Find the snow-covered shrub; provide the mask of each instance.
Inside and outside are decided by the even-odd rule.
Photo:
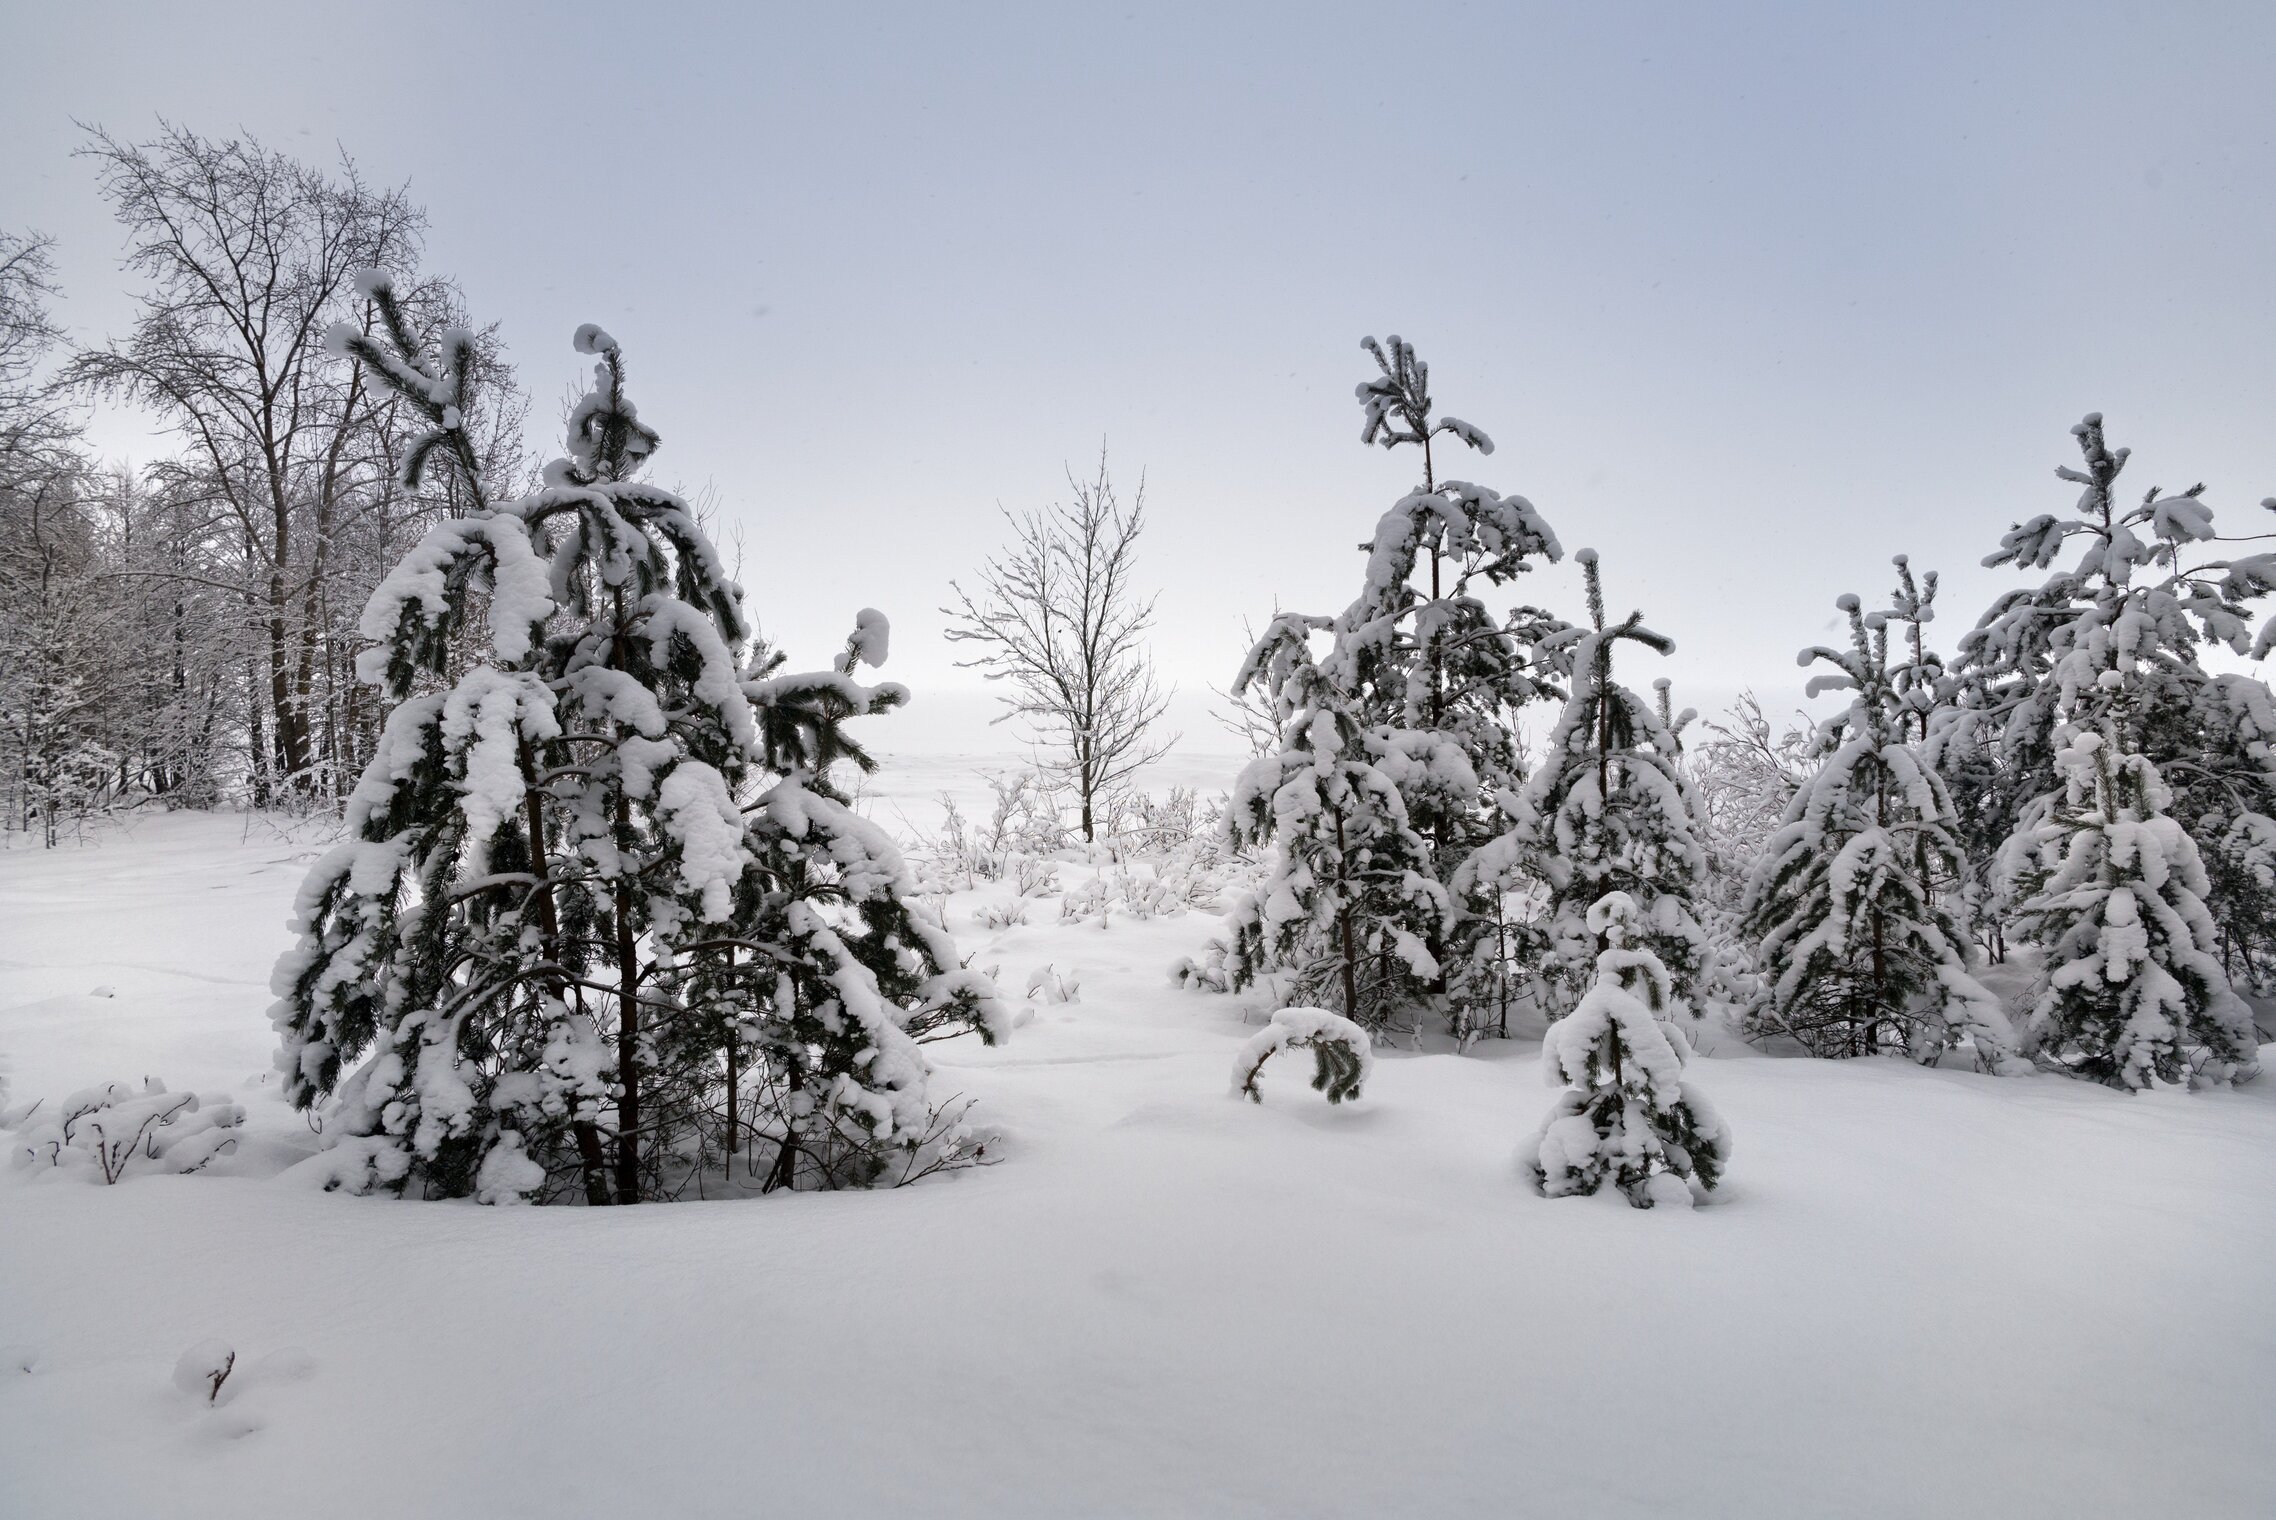
[[[1272,1057],[1285,1050],[1311,1049],[1315,1059],[1315,1073],[1310,1085],[1331,1103],[1358,1097],[1373,1068],[1372,1036],[1355,1022],[1321,1008],[1290,1007],[1276,1010],[1266,1028],[1243,1044],[1233,1065],[1231,1094],[1262,1103],[1261,1072]]]
[[[1112,877],[1114,893],[1130,917],[1141,922],[1158,917],[1175,916],[1184,912],[1187,904],[1185,890],[1158,874],[1124,867],[1116,870]]]
[[[1010,881],[1019,897],[1034,898],[1049,895],[1057,889],[1059,863],[1036,856],[1022,853],[1010,856],[1008,860]]]
[[[1093,876],[1079,886],[1067,890],[1061,897],[1060,918],[1063,923],[1078,923],[1095,918],[1101,928],[1108,927],[1108,917],[1115,898],[1115,883],[1106,875],[1102,873]]]
[[[1181,988],[1212,993],[1229,993],[1235,990],[1232,971],[1228,963],[1228,948],[1221,940],[1213,940],[1206,944],[1200,957],[1182,957],[1170,968],[1171,985]]]
[[[1053,964],[1047,963],[1032,971],[1026,986],[1026,997],[1047,1004],[1068,1004],[1080,1001],[1080,971],[1072,969],[1064,974],[1059,973]]]
[[[1049,858],[1069,846],[1073,834],[1063,820],[1064,800],[1039,773],[1032,770],[990,772],[985,777],[993,798],[988,818],[978,822],[968,819],[950,793],[938,795],[944,816],[940,827],[922,842],[922,857],[930,875],[962,891],[1011,877],[1022,896],[1041,895],[1049,890],[1057,868]]]
[[[246,1114],[240,1106],[224,1098],[203,1098],[192,1092],[171,1093],[160,1080],[147,1079],[139,1089],[116,1081],[74,1093],[57,1105],[34,1104],[0,1118],[17,1131],[10,1146],[18,1167],[50,1167],[116,1184],[132,1170],[180,1174],[195,1172],[234,1148]]]
[[[797,675],[754,638],[741,593],[685,500],[635,477],[660,444],[628,398],[619,345],[589,324],[574,339],[596,368],[541,490],[509,502],[488,499],[464,427],[470,337],[451,333],[433,363],[406,328],[384,275],[366,278],[387,342],[339,327],[333,341],[430,428],[407,455],[407,480],[432,465],[455,469],[472,514],[440,522],[379,586],[365,611],[359,672],[393,708],[346,812],[350,838],[316,865],[296,905],[300,940],[275,969],[281,1069],[296,1107],[326,1104],[329,1182],[495,1200],[578,1191],[592,1204],[674,1196],[707,1161],[771,1140],[766,1186],[857,1186],[906,1172],[910,1157],[955,1149],[955,1125],[931,1105],[920,1039],[971,1028],[992,1039],[1006,1027],[991,985],[959,967],[953,943],[915,903],[916,882],[890,839],[854,812],[828,779],[839,763],[870,766],[844,721],[901,706],[905,689],[854,679],[887,655],[887,620],[867,608],[829,670]]]
[[[1692,1184],[1703,1193],[1719,1183],[1731,1151],[1731,1133],[1709,1103],[1681,1077],[1692,1052],[1669,972],[1638,938],[1647,923],[1640,907],[1617,892],[1591,907],[1587,926],[1609,944],[1598,957],[1596,979],[1575,1010],[1551,1026],[1543,1046],[1543,1070],[1549,1084],[1568,1087],[1520,1156],[1542,1195],[1593,1194],[1609,1182],[1641,1209],[1662,1202],[1692,1203]]]
[[[2015,910],[2016,929],[2044,947],[2026,1029],[2030,1045],[2082,1076],[2128,1090],[2156,1085],[2220,1083],[2254,1068],[2256,1039],[2250,1011],[2233,992],[2214,952],[2218,932],[2204,902],[2208,881],[2194,840],[2167,812],[2173,797],[2147,758],[2121,748],[2115,723],[2100,733],[2077,733],[2056,758],[2066,777],[2065,798],[2043,825],[2019,837],[2008,868],[2034,885]]]
[[[1024,896],[1008,899],[999,899],[983,903],[974,912],[974,919],[983,929],[994,931],[1027,924],[1028,920],[1029,902]]]

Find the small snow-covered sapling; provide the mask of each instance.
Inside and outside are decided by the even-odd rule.
[[[175,1386],[186,1395],[203,1398],[209,1406],[217,1403],[220,1390],[229,1377],[236,1361],[236,1352],[226,1341],[209,1338],[194,1345],[184,1352],[175,1365],[173,1379]]]
[[[1312,1088],[1323,1093],[1331,1104],[1360,1096],[1362,1087],[1372,1070],[1372,1036],[1352,1020],[1320,1008],[1296,1007],[1275,1011],[1270,1024],[1242,1046],[1232,1072],[1232,1095],[1262,1104],[1260,1075],[1268,1060],[1284,1049],[1311,1049],[1316,1060]]]

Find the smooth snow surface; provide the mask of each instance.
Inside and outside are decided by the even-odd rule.
[[[1005,1133],[1002,1164],[898,1191],[600,1211],[420,1204],[312,1193],[272,1179],[314,1140],[275,1096],[265,986],[296,885],[322,843],[235,818],[153,817],[60,852],[0,852],[0,1045],[14,1102],[147,1075],[246,1105],[246,1140],[201,1176],[130,1175],[121,1185],[0,1171],[0,1515],[359,1516],[1158,1516],[2259,1517],[2276,1501],[2276,1078],[2230,1093],[2126,1095],[2047,1077],[1996,1078],[1880,1061],[1702,1060],[1704,1078],[1745,1143],[1711,1207],[1637,1212],[1619,1198],[1538,1199],[1510,1160],[1547,1108],[1536,1043],[1489,1042],[1469,1056],[1381,1051],[1362,1098],[1334,1108],[1286,1076],[1255,1106],[1225,1096],[1232,1054],[1253,1033],[1230,998],[1170,989],[1166,969],[1213,927],[1208,917],[979,928],[980,893],[952,900],[951,927],[1013,989],[1047,963],[1081,987],[1074,1002],[1042,1002],[1006,1046],[935,1045],[940,1094],[971,1093]],[[238,1355],[216,1403],[178,1390],[177,1368],[211,1358],[212,1342]]]

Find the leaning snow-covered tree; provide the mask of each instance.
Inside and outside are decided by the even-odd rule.
[[[1891,674],[1890,623],[1906,621],[1907,605],[1901,593],[1896,611],[1865,614],[1856,595],[1837,599],[1851,626],[1848,649],[1814,647],[1801,652],[1800,663],[1832,667],[1811,682],[1810,691],[1849,690],[1850,706],[1820,728],[1821,765],[1800,787],[1753,869],[1741,915],[1744,932],[1758,944],[1764,985],[1748,1020],[1756,1032],[1788,1034],[1813,1054],[1832,1057],[1900,1050],[1931,1064],[1966,1037],[1979,1067],[1996,1071],[2013,1062],[2014,1037],[1998,1000],[1969,974],[1966,941],[1939,889],[1957,876],[1961,864],[1945,785],[1901,733],[1907,702]]]
[[[1588,909],[1586,927],[1607,946],[1597,957],[1595,981],[1574,1011],[1550,1027],[1544,1043],[1543,1070],[1551,1084],[1567,1088],[1519,1159],[1546,1197],[1594,1193],[1609,1182],[1641,1209],[1666,1201],[1686,1206],[1719,1183],[1731,1151],[1730,1131],[1707,1100],[1681,1076],[1692,1053],[1669,972],[1642,942],[1650,915],[1624,893],[1611,893]]]
[[[1553,1006],[1570,1007],[1586,987],[1603,943],[1588,921],[1600,899],[1619,892],[1640,911],[1629,932],[1672,976],[1678,998],[1691,1002],[1708,946],[1696,912],[1706,864],[1676,733],[1691,715],[1665,713],[1665,686],[1656,704],[1613,680],[1613,650],[1624,641],[1666,654],[1674,642],[1644,626],[1639,611],[1614,624],[1607,620],[1597,555],[1585,549],[1579,555],[1592,623],[1551,641],[1569,651],[1572,691],[1525,791],[1506,802],[1515,820],[1501,837],[1475,854],[1456,875],[1458,889],[1476,882],[1509,890],[1531,877],[1545,888],[1546,947],[1538,968]]]
[[[1952,700],[1937,714],[1934,752],[1948,775],[1982,877],[2005,839],[2030,827],[2067,785],[2055,761],[2066,726],[2094,733],[2123,712],[2131,746],[2153,764],[2174,794],[2172,814],[2193,836],[2209,870],[2209,909],[2223,930],[2219,948],[2233,981],[2276,978],[2276,755],[2267,685],[2247,675],[2209,672],[2202,657],[2213,646],[2259,659],[2276,643],[2276,622],[2253,632],[2254,603],[2276,588],[2276,554],[2227,555],[2201,484],[2171,496],[2154,487],[2129,508],[2114,493],[2131,451],[2107,446],[2101,415],[2092,413],[2073,428],[2083,460],[2056,473],[2081,489],[2073,516],[2040,515],[2011,529],[1985,565],[2047,571],[2075,543],[2078,557],[2037,586],[2003,594],[1959,644]]]
[[[831,761],[866,758],[838,732],[843,719],[899,705],[905,691],[854,682],[856,662],[883,658],[883,619],[869,613],[833,671],[804,678],[738,668],[750,635],[736,587],[683,499],[635,478],[659,444],[626,395],[620,348],[596,327],[579,328],[575,347],[596,359],[593,387],[570,414],[568,449],[532,496],[490,503],[466,424],[472,334],[455,330],[429,360],[406,327],[384,275],[362,281],[384,320],[378,337],[341,325],[331,340],[430,423],[404,464],[407,484],[433,468],[459,471],[479,510],[436,526],[370,598],[359,673],[395,705],[348,807],[349,838],[314,867],[297,902],[300,941],[277,965],[279,1063],[295,1106],[324,1105],[332,1182],[501,1201],[577,1190],[592,1204],[672,1196],[699,1172],[709,1144],[773,1143],[773,1182],[864,1182],[959,1151],[965,1139],[930,1103],[918,1035],[967,1026],[990,1038],[1002,1025],[987,983],[958,969],[951,945],[906,910],[911,881],[892,847],[850,814],[826,782]]]
[[[1146,645],[1155,602],[1136,582],[1136,550],[1144,525],[1144,486],[1126,508],[1117,498],[1102,451],[1096,481],[1070,480],[1073,502],[1010,519],[1014,543],[984,566],[974,593],[952,583],[959,605],[948,610],[950,641],[976,644],[979,653],[968,663],[1008,688],[1004,716],[1026,723],[1046,775],[1073,793],[1081,838],[1092,843],[1104,811],[1178,736],[1160,733],[1169,695],[1160,690]]]
[[[2045,951],[2025,1033],[2033,1049],[2083,1076],[2120,1088],[2220,1084],[2255,1070],[2257,1040],[2249,1010],[2234,993],[2215,955],[2216,930],[2203,901],[2209,885],[2194,841],[2168,812],[2173,797],[2148,759],[2124,749],[2116,722],[2097,732],[2075,733],[2056,758],[2066,777],[2065,797],[2043,825],[2018,838],[2005,866],[2033,890],[2015,910],[2016,927]]]

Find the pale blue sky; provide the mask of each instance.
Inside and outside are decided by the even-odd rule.
[[[1148,471],[1164,668],[1193,687],[1230,674],[1243,615],[1339,608],[1356,589],[1357,544],[1414,471],[1356,443],[1362,334],[1401,331],[1421,346],[1444,406],[1491,431],[1501,451],[1456,472],[1534,499],[1570,547],[1599,547],[1615,603],[1640,606],[1682,646],[1667,666],[1685,692],[1799,691],[1792,651],[1821,635],[1837,592],[1882,593],[1891,552],[1947,571],[1946,645],[2011,576],[1972,568],[2012,519],[2066,506],[2067,426],[2093,408],[2136,453],[2136,487],[2205,481],[2233,527],[2276,487],[2276,5],[982,6],[32,5],[12,0],[0,221],[59,235],[70,322],[88,337],[124,326],[116,237],[74,148],[73,117],[140,134],[159,116],[320,156],[342,143],[375,179],[407,182],[432,215],[431,265],[459,277],[479,318],[498,320],[545,419],[579,367],[568,334],[595,319],[624,341],[668,481],[712,484],[746,531],[746,577],[767,627],[817,661],[869,603],[895,619],[893,674],[923,690],[955,679],[935,608],[998,536],[994,506],[1042,503],[1106,437],[1125,476]],[[1577,615],[1574,577],[1560,569],[1527,593]],[[114,419],[111,448],[148,448]]]

